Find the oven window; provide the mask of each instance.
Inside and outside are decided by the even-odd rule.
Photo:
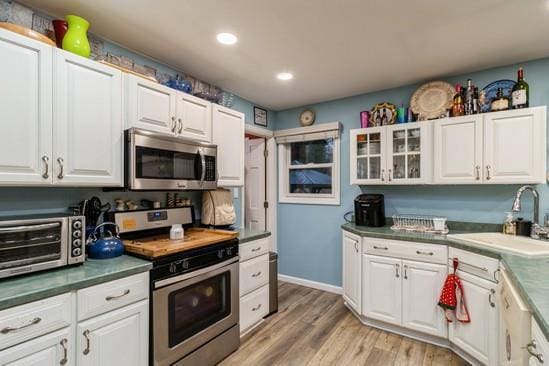
[[[218,275],[173,292],[169,294],[168,300],[169,322],[169,348],[173,347],[231,314],[231,309],[230,272],[225,272]]]
[[[61,259],[61,234],[62,226],[61,222],[48,223],[17,226],[0,228],[0,269],[4,269],[33,264],[57,260]]]
[[[160,179],[195,180],[200,180],[201,166],[200,156],[195,154],[157,149],[139,146],[135,147],[136,157],[136,161],[135,172],[136,178],[145,179]]]

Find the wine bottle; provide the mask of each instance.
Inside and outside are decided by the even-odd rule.
[[[503,90],[502,88],[498,88],[497,90],[496,97],[492,99],[491,104],[491,111],[495,111],[506,110],[509,108],[509,100],[508,98],[504,96]]]
[[[473,97],[472,102],[472,114],[477,114],[481,113],[481,109],[479,97],[479,92],[477,87],[474,87]]]
[[[465,106],[464,110],[466,115],[470,115],[473,114],[473,95],[474,91],[471,79],[467,79],[467,88],[465,94]]]
[[[465,115],[464,114],[464,107],[462,91],[462,87],[460,84],[456,84],[456,93],[453,98],[452,111],[452,117],[461,116]]]
[[[512,90],[512,108],[514,109],[523,108],[527,108],[529,105],[529,87],[528,83],[524,79],[524,71],[522,67],[518,69],[517,76],[517,81]]]

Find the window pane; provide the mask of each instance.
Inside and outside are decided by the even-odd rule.
[[[291,157],[291,165],[301,165],[313,163],[332,163],[333,159],[333,147],[334,143],[333,139],[323,139],[325,140],[320,140],[290,143]]]
[[[289,193],[323,194],[332,194],[332,168],[309,168],[307,169],[291,169],[289,174],[290,186]]]

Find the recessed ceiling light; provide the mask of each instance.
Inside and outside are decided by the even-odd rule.
[[[218,42],[219,42],[226,45],[233,45],[233,44],[237,43],[238,39],[237,38],[234,34],[230,33],[218,33],[216,37]]]
[[[283,81],[291,80],[293,78],[293,74],[292,74],[288,72],[282,72],[277,74],[277,78],[280,80],[285,80]]]

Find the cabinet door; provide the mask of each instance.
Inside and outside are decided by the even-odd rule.
[[[545,176],[546,168],[546,114],[545,107],[539,107],[527,109],[508,111],[487,114],[484,118],[484,173],[485,183],[543,183],[547,180]]]
[[[343,261],[342,266],[342,271],[343,297],[346,303],[359,314],[361,313],[361,265],[362,258],[361,249],[361,238],[345,231],[342,232],[342,257]]]
[[[212,126],[212,116],[211,112],[212,104],[206,100],[181,92],[176,93],[177,102],[176,106],[177,114],[177,124],[176,133],[184,137],[202,141],[211,142]]]
[[[0,78],[1,82],[0,93],[2,120],[0,124],[0,185],[46,185],[52,183],[51,161],[52,133],[52,48],[44,44],[5,30],[0,30]]]
[[[441,184],[478,184],[482,183],[482,151],[483,143],[482,116],[476,115],[437,120],[433,122],[434,126],[434,149],[433,153],[434,167],[434,183]]]
[[[218,184],[220,186],[242,186],[244,183],[244,169],[245,137],[244,114],[218,105],[213,105],[213,137],[212,142],[218,146],[217,154]]]
[[[364,316],[394,324],[401,325],[402,314],[401,269],[401,260],[392,258],[374,256],[365,254],[363,257],[363,276],[362,307]]]
[[[134,127],[164,133],[175,133],[176,129],[176,91],[170,88],[134,75],[125,75],[126,81],[126,128]]]
[[[386,126],[381,127],[375,127],[364,129],[351,130],[350,135],[350,180],[351,184],[365,185],[370,184],[383,184],[387,181],[386,164]]]
[[[77,186],[122,186],[123,154],[122,89],[122,74],[119,70],[61,50],[55,50],[54,117],[54,184]]]
[[[77,365],[82,366],[114,365],[119,366],[148,366],[148,321],[149,313],[147,299],[78,324],[76,336],[77,338],[76,351]]]
[[[498,302],[496,293],[497,285],[491,282],[458,270],[458,274],[461,278],[466,301],[471,320],[471,323],[463,323],[455,321],[449,325],[449,339],[453,343],[485,365],[498,365],[498,331],[499,319],[497,306]]]
[[[420,122],[415,123],[393,125],[387,127],[387,178],[388,184],[408,184],[427,183],[431,181],[430,167],[431,151],[431,124]]]
[[[74,365],[73,354],[74,344],[72,332],[72,328],[65,328],[65,329],[36,338],[0,352],[0,364],[6,366],[45,366]]]
[[[445,318],[443,309],[437,305],[440,293],[447,275],[447,266],[443,265],[411,261],[403,261],[403,306],[403,314],[402,325],[411,329],[441,337],[446,338],[448,332],[447,323]]]

